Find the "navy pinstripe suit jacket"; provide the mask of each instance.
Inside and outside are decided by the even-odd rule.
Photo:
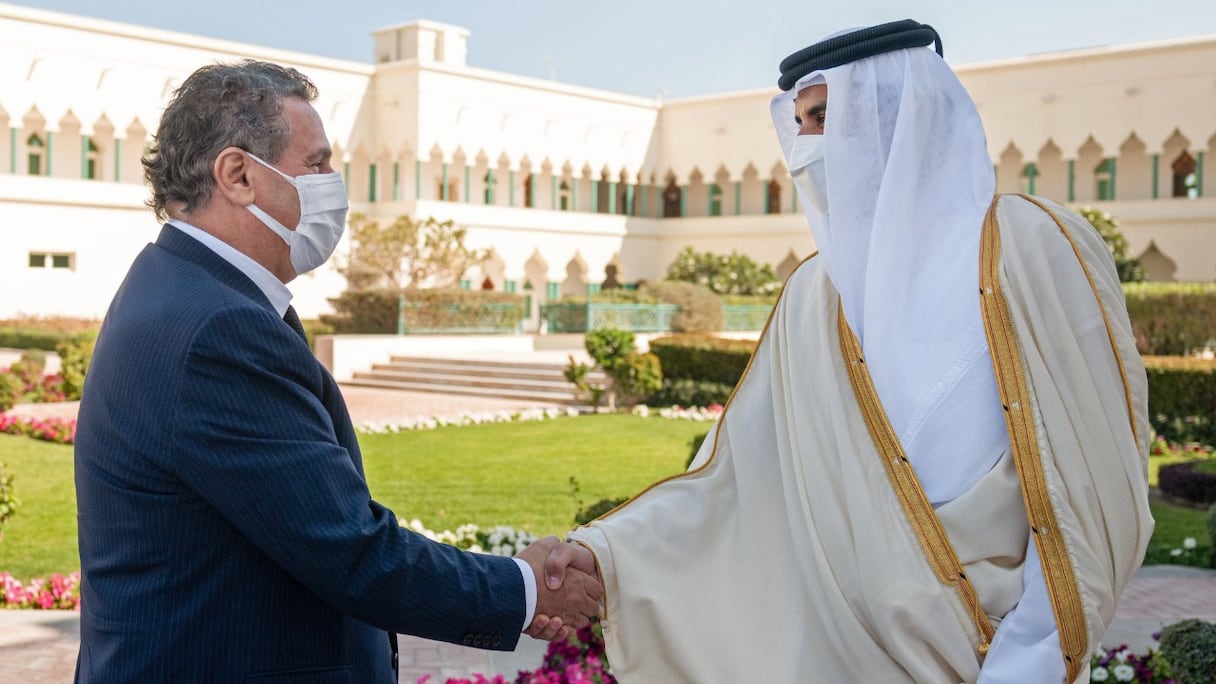
[[[89,370],[79,414],[75,460],[80,552],[83,578],[78,682],[392,682],[387,630],[457,643],[470,641],[490,647],[513,649],[524,618],[524,588],[514,560],[463,553],[400,528],[393,513],[370,498],[353,427],[335,381],[249,279],[205,246],[168,225],[136,259],[107,313]]]

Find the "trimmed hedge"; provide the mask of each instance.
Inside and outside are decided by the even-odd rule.
[[[1164,494],[1194,503],[1205,504],[1216,503],[1216,473],[1205,472],[1196,467],[1203,461],[1188,461],[1162,466],[1158,472],[1158,489]]]
[[[665,378],[660,389],[646,399],[646,404],[653,407],[681,406],[686,407],[702,407],[714,404],[726,404],[735,385],[692,380],[687,378],[674,380]]]
[[[524,315],[524,295],[480,290],[446,289],[418,289],[404,291],[406,307],[405,326],[407,331],[415,329],[474,328],[475,324],[491,319],[498,327],[515,328]],[[391,290],[369,290],[365,291],[345,291],[339,296],[329,300],[336,313],[320,316],[320,322],[330,327],[336,334],[395,334],[397,330],[399,293]],[[504,309],[491,309],[488,305],[510,305]]]
[[[1216,360],[1206,360],[1193,357],[1161,357],[1145,356],[1144,360],[1148,380],[1150,419],[1155,430],[1167,440],[1181,443],[1196,442],[1216,446]]]
[[[24,350],[35,349],[50,352],[56,350],[57,345],[79,334],[90,332],[95,334],[100,327],[100,321],[92,319],[83,319],[63,317],[24,317],[10,320],[0,320],[0,347]]]
[[[650,351],[659,357],[664,378],[675,380],[681,379],[722,384],[733,388],[739,381],[757,344],[755,340],[737,340],[697,334],[681,334],[654,338],[650,342]]]
[[[1138,349],[1143,355],[1186,355],[1202,348],[1216,336],[1216,283],[1128,283],[1123,285],[1126,302]]]

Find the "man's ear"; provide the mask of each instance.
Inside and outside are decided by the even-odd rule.
[[[213,176],[216,182],[216,190],[226,198],[228,202],[235,206],[244,207],[254,202],[255,196],[248,175],[251,164],[244,151],[236,147],[226,147],[218,154],[213,164]]]

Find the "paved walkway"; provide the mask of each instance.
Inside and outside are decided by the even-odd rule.
[[[1126,643],[1139,653],[1151,642],[1151,634],[1166,625],[1191,616],[1216,623],[1216,571],[1172,566],[1153,566],[1141,569],[1126,588],[1115,619],[1103,642],[1108,648]],[[79,639],[79,616],[72,611],[0,611],[0,682],[31,684],[71,682]],[[432,684],[443,684],[445,678],[497,673],[513,678],[519,670],[539,667],[546,645],[524,636],[516,653],[492,653],[410,637],[401,637],[401,682],[412,684],[422,675],[433,675]],[[462,412],[511,411],[535,405],[524,402],[348,387],[342,389],[355,422],[403,421],[420,417],[453,416]],[[20,406],[14,410],[29,415],[74,415],[74,404],[56,406]]]

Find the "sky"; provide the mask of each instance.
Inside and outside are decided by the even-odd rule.
[[[14,4],[369,63],[372,55],[372,30],[424,18],[470,29],[468,63],[472,66],[640,96],[674,98],[776,86],[777,65],[784,56],[838,30],[909,18],[932,25],[942,37],[946,60],[955,66],[1042,53],[1216,34],[1216,0],[1157,0],[1126,3],[1115,0],[754,0],[516,0],[220,0],[8,0]]]

